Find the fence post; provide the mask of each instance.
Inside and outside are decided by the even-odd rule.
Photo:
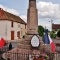
[[[57,60],[57,53],[55,53],[54,56],[54,60]]]
[[[59,60],[59,57],[57,52],[57,60]]]
[[[7,60],[10,60],[10,58],[7,58]]]

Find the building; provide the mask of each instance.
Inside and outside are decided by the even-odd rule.
[[[53,22],[52,27],[52,31],[58,31],[60,28],[60,24],[54,24]]]
[[[12,14],[8,12],[7,12],[0,8],[0,36],[7,40],[16,40],[21,39],[24,34],[25,36],[26,30],[26,23],[18,16]]]

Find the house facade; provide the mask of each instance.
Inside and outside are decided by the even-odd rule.
[[[26,33],[26,32],[27,28],[26,30],[27,25],[20,17],[12,14],[3,10],[0,8],[0,36],[4,38],[6,40],[18,40],[22,38]]]
[[[52,31],[56,31],[60,30],[60,24],[54,24],[53,22],[52,27]]]

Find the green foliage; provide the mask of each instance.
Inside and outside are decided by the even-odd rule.
[[[44,28],[42,26],[38,26],[38,32],[40,36],[43,36],[44,32]]]
[[[57,36],[60,37],[60,29],[57,33]]]
[[[38,58],[45,58],[46,60],[49,59],[49,56],[45,54],[40,54]]]
[[[51,31],[50,34],[51,38],[56,38],[56,35],[54,31]]]

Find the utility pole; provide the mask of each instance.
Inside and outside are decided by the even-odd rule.
[[[53,20],[51,20],[51,30],[52,32],[52,28]]]

